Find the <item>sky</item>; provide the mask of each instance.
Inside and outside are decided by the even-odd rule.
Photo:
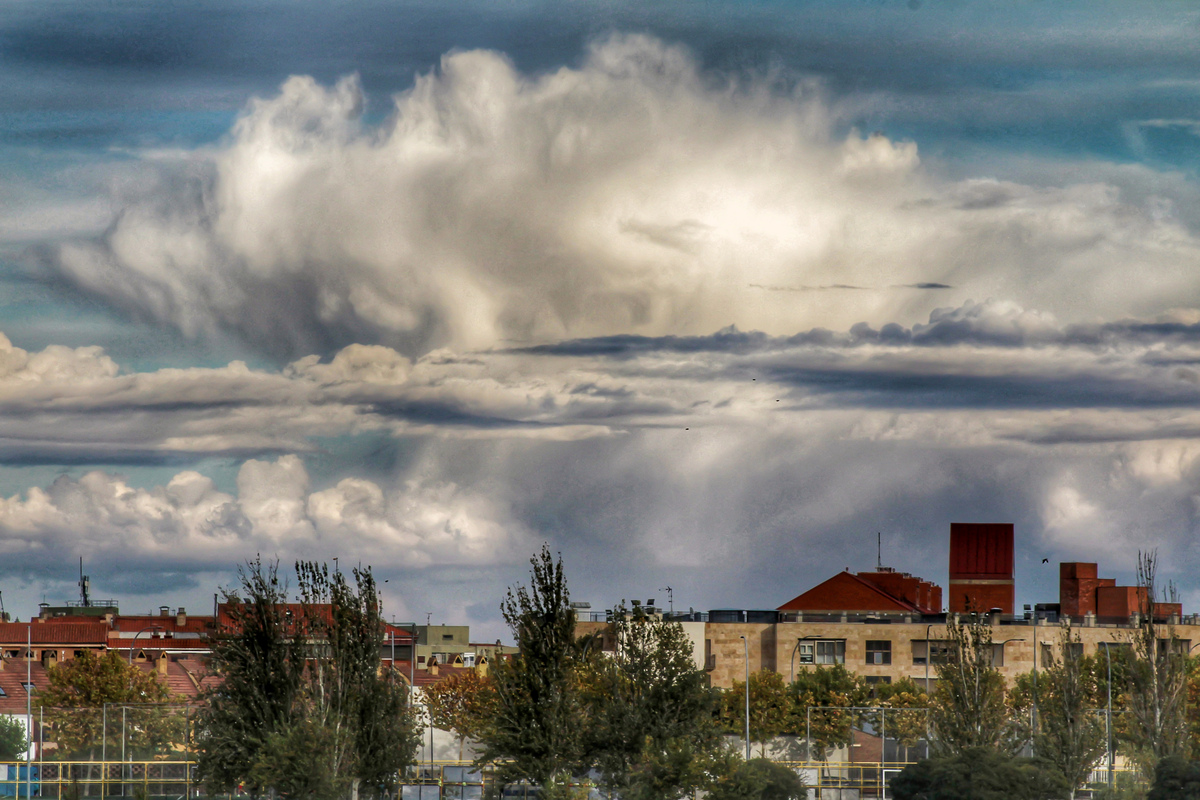
[[[13,0],[0,6],[0,506],[0,593],[15,617],[74,598],[81,556],[96,596],[135,614],[163,605],[203,612],[250,558],[368,564],[381,582],[385,617],[470,626],[480,639],[507,638],[498,605],[544,542],[563,557],[573,598],[600,608],[634,597],[681,609],[773,608],[837,572],[887,565],[945,585],[950,522],[1012,522],[1016,527],[1017,604],[1056,601],[1058,561],[1099,561],[1101,574],[1131,583],[1138,552],[1154,550],[1190,614],[1200,604],[1200,113],[1200,7],[1188,2],[890,0],[687,2],[488,2]]]

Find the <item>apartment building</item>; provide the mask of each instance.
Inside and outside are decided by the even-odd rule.
[[[790,680],[802,670],[840,664],[871,682],[891,682],[908,677],[923,686],[935,682],[938,662],[948,653],[947,620],[975,617],[991,626],[993,662],[1007,681],[1044,665],[1052,654],[1058,655],[1067,627],[1078,651],[1091,655],[1130,646],[1144,613],[1170,626],[1185,651],[1200,641],[1200,616],[1185,616],[1179,603],[1150,603],[1143,587],[1117,585],[1114,579],[1099,578],[1097,563],[1060,563],[1059,602],[1038,603],[1015,614],[1014,532],[1011,524],[953,523],[950,532],[949,608],[942,608],[942,589],[928,580],[882,567],[869,572],[840,572],[774,609],[715,609],[703,614],[674,615],[681,620],[713,685],[726,688],[743,679],[748,661],[750,671],[773,670]],[[602,614],[580,616],[579,633],[602,631],[609,627]]]

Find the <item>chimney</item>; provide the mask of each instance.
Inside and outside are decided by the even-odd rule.
[[[51,616],[48,603],[43,602],[38,604],[39,612],[39,619],[45,619]]]
[[[159,616],[164,618],[170,616],[170,606],[159,606]]]
[[[187,620],[185,608],[181,607],[177,609],[176,618],[176,626],[181,627],[185,625]]]

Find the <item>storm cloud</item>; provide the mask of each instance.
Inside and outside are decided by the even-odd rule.
[[[524,75],[502,54],[485,51],[454,52],[397,98],[391,116],[378,126],[364,122],[365,95],[353,76],[328,88],[307,77],[292,77],[275,96],[252,100],[224,144],[165,160],[162,169],[180,173],[124,207],[99,240],[70,242],[47,251],[45,267],[78,290],[139,318],[173,326],[190,337],[233,330],[249,345],[286,358],[333,351],[351,343],[381,344],[415,357],[441,345],[461,349],[607,335],[704,333],[729,324],[780,334],[810,324],[844,328],[861,319],[919,319],[944,304],[995,295],[1075,321],[1101,316],[1156,314],[1166,304],[1199,304],[1189,269],[1200,253],[1196,238],[1159,196],[1128,201],[1117,187],[1100,183],[1037,187],[987,178],[948,182],[923,170],[916,143],[873,134],[835,135],[829,103],[817,84],[775,85],[768,79],[721,79],[703,71],[688,50],[641,35],[622,35],[593,43],[581,67]],[[774,292],[762,287],[890,287],[883,291]],[[1144,278],[1131,285],[1123,276],[1134,262]]]

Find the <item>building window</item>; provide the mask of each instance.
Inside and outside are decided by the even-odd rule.
[[[1040,645],[1041,651],[1039,661],[1040,665],[1048,665],[1052,663],[1053,653],[1053,647],[1049,644],[1043,643]]]
[[[799,662],[802,664],[811,664],[815,663],[814,648],[814,643],[810,642],[801,642],[799,645]]]
[[[442,638],[444,642],[445,641],[453,641],[453,634],[443,634]]]
[[[884,684],[882,685],[891,684],[891,676],[865,676],[865,680],[866,684],[871,686]]]
[[[845,640],[815,641],[816,649],[816,663],[819,665],[825,665],[844,664],[845,660]]]
[[[1069,654],[1072,659],[1081,659],[1084,654],[1084,646],[1082,642],[1070,642],[1066,645],[1068,649],[1064,655]]]
[[[868,640],[866,643],[866,663],[869,665],[889,665],[892,663],[891,656],[891,641],[876,641]]]
[[[1004,666],[1004,655],[1005,645],[1002,643],[992,643],[992,661],[991,665],[994,667],[1000,667]]]
[[[932,664],[932,665],[948,663],[951,653],[952,643],[946,640],[929,640],[921,641],[912,641],[913,665],[919,665]]]

